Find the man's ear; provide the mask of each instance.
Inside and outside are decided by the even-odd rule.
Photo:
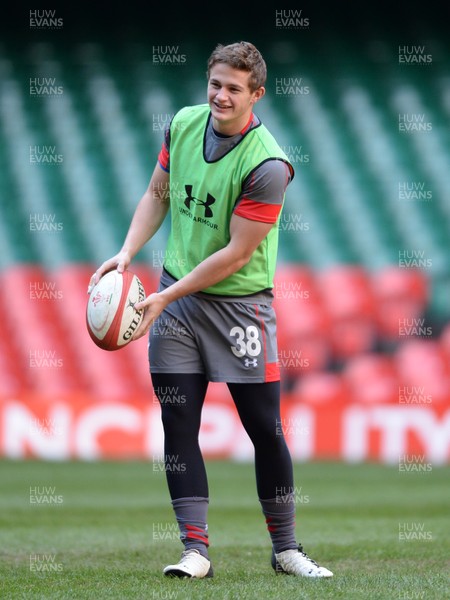
[[[253,104],[260,100],[265,94],[266,89],[262,86],[255,90],[254,92],[251,101]]]

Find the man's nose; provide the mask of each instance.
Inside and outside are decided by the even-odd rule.
[[[225,89],[224,88],[220,88],[217,92],[216,97],[216,99],[221,100],[226,100],[228,96],[228,95]]]

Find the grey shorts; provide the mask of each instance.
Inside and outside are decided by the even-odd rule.
[[[150,328],[149,343],[149,353],[150,371],[154,373],[200,373],[205,375],[207,380],[214,382],[245,383],[260,383],[280,380],[280,376],[278,363],[275,314],[272,304],[273,295],[270,291],[265,290],[256,294],[240,298],[219,296],[201,293],[192,294],[169,304]],[[164,289],[176,281],[163,270],[159,290]]]

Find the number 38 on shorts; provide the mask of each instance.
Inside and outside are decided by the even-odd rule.
[[[237,357],[242,357],[246,356],[255,357],[261,353],[261,343],[259,339],[259,333],[257,327],[253,325],[250,325],[245,330],[239,326],[232,327],[229,335],[234,338],[235,344],[230,347],[233,354]]]

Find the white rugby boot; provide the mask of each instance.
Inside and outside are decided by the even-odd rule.
[[[189,549],[182,552],[180,561],[176,564],[166,566],[163,571],[164,575],[173,577],[186,578],[198,578],[213,577],[213,570],[210,561],[199,553],[198,549]]]
[[[332,577],[333,573],[329,570],[319,565],[304,552],[300,544],[297,549],[291,549],[278,553],[272,552],[272,557],[271,564],[277,574],[282,573],[306,577],[319,578]]]

